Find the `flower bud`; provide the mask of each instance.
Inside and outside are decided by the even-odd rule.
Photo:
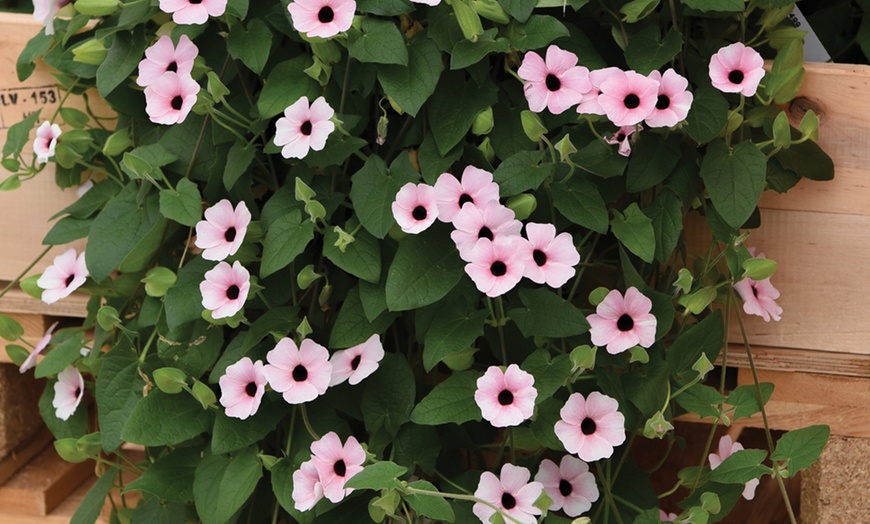
[[[496,0],[471,0],[471,5],[475,12],[484,18],[500,24],[506,24],[510,22],[510,18],[501,6]]]
[[[649,419],[646,422],[643,433],[645,437],[650,439],[655,438],[663,438],[671,430],[675,427],[668,421],[664,417],[663,413],[659,411]]]
[[[145,278],[141,280],[145,285],[145,291],[148,296],[159,298],[164,296],[169,288],[175,284],[177,277],[173,271],[164,267],[155,267],[148,271]]]
[[[489,134],[493,128],[494,122],[492,107],[488,107],[476,115],[472,125],[472,134],[480,136]]]
[[[159,390],[167,394],[175,394],[180,393],[187,384],[187,376],[185,372],[177,368],[171,367],[165,367],[154,370],[153,374],[153,379]]]
[[[106,331],[112,330],[115,326],[120,324],[119,314],[116,308],[108,305],[104,305],[98,310],[96,319],[99,326]]]
[[[471,6],[468,0],[453,0],[452,4],[456,18],[465,38],[472,42],[477,42],[479,36],[484,33],[483,27],[479,16]]]
[[[538,142],[547,131],[540,118],[536,113],[528,110],[521,111],[521,121],[523,129],[527,137],[534,142]]]
[[[321,291],[318,298],[318,302],[321,307],[325,306],[329,301],[332,291],[332,287],[330,284],[326,284]]]
[[[312,222],[324,219],[326,215],[326,209],[322,204],[315,200],[310,200],[305,203],[304,210],[309,216]]]
[[[522,221],[527,219],[537,207],[537,203],[536,198],[531,194],[524,193],[507,198],[506,206],[514,212],[516,219]]]
[[[592,306],[596,306],[602,302],[610,291],[606,288],[602,287],[598,287],[592,291],[589,295],[589,301]]]
[[[312,263],[304,267],[297,275],[297,285],[301,290],[305,290],[318,279],[322,276],[314,271],[314,267]]]
[[[339,248],[339,249],[343,254],[346,250],[347,246],[355,241],[355,239],[353,235],[344,231],[340,226],[334,226],[333,231],[338,234],[338,238],[334,244],[334,246]]]
[[[383,145],[386,139],[388,131],[389,120],[385,113],[379,117],[376,128],[377,132],[377,136],[376,141],[378,145]]]
[[[586,345],[575,347],[570,354],[570,359],[572,363],[572,372],[575,372],[579,370],[594,369],[596,353],[596,348]]]
[[[297,327],[295,332],[299,335],[300,339],[304,339],[313,332],[313,330],[308,320],[306,315]]]
[[[295,200],[302,202],[307,202],[316,196],[316,192],[301,179],[298,176],[295,180],[295,184],[294,188],[295,194]]]
[[[558,141],[555,145],[556,150],[559,152],[561,162],[570,163],[570,156],[577,152],[576,148],[572,142],[569,135],[567,133],[562,139]]]
[[[116,12],[119,6],[118,0],[76,0],[74,4],[75,9],[80,13],[91,16],[107,16]]]
[[[229,89],[223,84],[217,74],[213,71],[209,71],[207,74],[207,91],[212,97],[215,103],[223,103],[225,95],[230,93]]]
[[[101,453],[102,449],[101,432],[95,432],[84,435],[77,440],[76,447],[81,454],[88,456],[95,456]]]
[[[55,441],[54,444],[55,449],[58,455],[64,460],[71,463],[78,463],[83,462],[89,459],[89,457],[83,454],[78,450],[76,438],[63,438]]]
[[[107,56],[108,51],[101,41],[96,39],[90,39],[77,46],[72,49],[73,57],[73,61],[91,65],[101,65]]]
[[[495,158],[495,154],[494,149],[491,144],[490,136],[486,136],[483,140],[476,148],[484,155],[488,162],[492,163]]]
[[[203,408],[206,409],[217,402],[217,398],[213,390],[208,386],[202,382],[197,380],[194,384],[192,390],[192,394],[197,401],[199,401]]]
[[[127,150],[132,145],[132,141],[128,129],[122,129],[109,136],[104,145],[102,151],[105,156],[116,156]]]
[[[393,110],[400,115],[404,114],[404,110],[392,97],[388,96],[386,98]]]
[[[444,358],[443,359],[444,364],[453,371],[462,371],[470,368],[473,364],[475,359],[474,356],[478,349],[470,347],[463,350],[451,354]]]

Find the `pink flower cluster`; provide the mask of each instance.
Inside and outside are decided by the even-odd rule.
[[[139,62],[137,84],[145,89],[146,111],[151,121],[158,124],[169,125],[183,122],[196,102],[201,87],[190,75],[199,50],[185,34],[180,37],[176,46],[169,35],[165,35],[145,51],[145,58]],[[161,8],[167,11],[163,4],[188,4],[190,8],[204,8],[214,3],[209,1],[194,4],[185,0],[161,0]],[[176,19],[176,23],[194,23],[180,21]],[[183,11],[175,12],[174,17]]]
[[[55,153],[55,149],[62,131],[60,127],[56,124],[52,124],[48,121],[44,121],[38,128],[36,133],[36,137],[33,144],[33,151],[36,156],[37,164],[45,164]]]
[[[335,432],[330,432],[310,445],[311,459],[301,464],[300,469],[293,473],[293,487],[292,496],[295,508],[300,511],[309,511],[324,497],[337,504],[354,490],[350,488],[345,488],[345,482],[364,469],[363,464],[366,459],[366,453],[355,437],[350,436],[342,446],[341,440]]]
[[[284,110],[284,115],[276,123],[276,130],[274,140],[275,145],[281,147],[281,155],[285,158],[304,158],[310,150],[319,151],[324,148],[328,137],[335,129],[335,125],[332,121],[335,112],[322,95],[309,104],[308,96],[303,96]]]
[[[597,305],[596,312],[586,317],[590,325],[590,333],[593,344],[606,347],[607,352],[611,354],[618,354],[638,345],[644,348],[648,348],[654,343],[657,324],[657,319],[651,312],[653,302],[634,287],[629,287],[624,296],[617,290],[611,290],[602,302]]]
[[[353,21],[356,7],[356,0],[296,0],[288,5],[288,9],[294,28],[308,37],[330,38],[349,29]]]
[[[41,295],[42,302],[50,304],[67,297],[74,291],[84,284],[89,274],[86,264],[84,251],[77,255],[75,249],[71,248],[62,254],[55,257],[52,265],[47,268],[36,282],[38,287],[44,290]]]
[[[745,313],[762,317],[765,322],[772,320],[777,321],[781,320],[783,309],[774,301],[780,297],[780,293],[771,283],[769,278],[756,281],[747,277],[734,284],[734,288],[742,298],[743,302],[743,308]],[[757,258],[766,258],[764,254],[755,255],[755,248],[749,248],[750,253]]]
[[[209,17],[217,17],[223,15],[226,9],[227,4],[227,0],[159,0],[159,7],[163,12],[172,14],[173,22],[180,25],[201,25],[206,23]]]
[[[422,232],[438,220],[452,223],[455,229],[451,234],[460,256],[467,263],[465,270],[480,291],[491,297],[500,296],[515,287],[523,277],[556,288],[565,284],[575,273],[574,267],[581,259],[568,232],[557,234],[555,226],[547,224],[526,223],[525,228],[526,238],[520,235],[524,225],[515,218],[514,212],[499,202],[499,187],[493,180],[493,174],[469,165],[463,172],[461,181],[448,172],[440,175],[434,186],[409,183],[400,189],[392,205],[393,216],[404,233],[415,234]]]
[[[230,200],[224,199],[204,211],[205,219],[196,224],[196,235],[195,245],[203,250],[202,257],[207,260],[220,261],[213,269],[205,273],[205,279],[200,285],[203,306],[210,311],[215,319],[232,317],[242,309],[247,299],[250,289],[250,272],[236,260],[232,266],[223,260],[235,254],[241,246],[245,238],[252,216],[244,202],[239,202],[234,208]]]

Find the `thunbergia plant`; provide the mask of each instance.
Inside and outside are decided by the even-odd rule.
[[[828,437],[823,425],[789,432],[765,449],[748,449],[728,439],[712,449],[716,427],[761,412],[774,387],[768,383],[726,389],[724,374],[707,377],[717,361],[727,366],[726,332],[747,313],[775,321],[789,316],[776,305],[775,261],[753,254],[758,200],[767,188],[783,193],[802,178],[831,179],[833,163],[817,145],[818,119],[812,112],[792,124],[783,109],[804,80],[802,33],[787,21],[792,3],[778,0],[443,0],[201,0],[43,0],[34,14],[46,27],[28,43],[17,64],[22,80],[43,60],[68,96],[56,111],[34,113],[10,129],[1,164],[11,173],[4,190],[40,174],[50,161],[60,187],[83,186],[79,200],[62,211],[43,243],[56,246],[87,237],[84,255],[70,249],[42,274],[21,280],[21,287],[49,304],[74,292],[91,294],[83,327],[50,330],[36,348],[8,347],[23,372],[50,378],[39,406],[62,456],[72,461],[96,460],[100,476],[76,515],[76,522],[93,521],[114,488],[113,522],[330,522],[637,523],[718,521],[766,475],[780,483],[817,459]],[[704,454],[673,480],[673,490],[656,493],[635,455],[639,439],[679,440],[672,421],[687,412],[711,422]],[[687,244],[684,223],[712,232],[711,244]],[[18,340],[21,326],[4,316],[2,336]],[[682,486],[687,494],[678,505],[659,502]],[[101,98],[117,116],[108,119],[92,105]]]

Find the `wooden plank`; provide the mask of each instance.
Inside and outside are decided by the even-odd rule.
[[[0,299],[0,313],[7,314],[39,314],[57,317],[64,317],[85,318],[87,314],[87,303],[90,296],[84,293],[76,292],[64,299],[49,305],[31,297],[19,289],[13,289]],[[0,288],[5,287],[8,282],[0,281]]]
[[[49,447],[35,459],[21,469],[0,488],[0,506],[5,512],[45,516],[55,508],[88,478],[92,476],[94,467],[92,462],[84,462],[76,464],[68,463],[59,457],[53,447]]]
[[[4,507],[0,507],[0,523],[19,524],[68,524],[87,493],[96,481],[96,477],[83,483],[66,498],[66,499],[47,515],[43,516],[33,515],[27,515],[11,511]],[[97,524],[109,524],[108,512],[104,512],[97,521]]]
[[[53,436],[46,428],[4,458],[0,458],[0,486],[4,483],[16,473],[21,468],[53,442]]]
[[[777,348],[761,346],[751,346],[754,363],[757,368],[765,370],[816,373],[829,375],[846,376],[870,378],[870,358],[862,354],[846,353],[822,352],[811,350]],[[728,358],[727,363],[729,367],[749,368],[749,361],[744,348],[742,344],[729,344]]]

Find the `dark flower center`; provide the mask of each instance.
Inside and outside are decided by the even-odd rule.
[[[554,92],[558,90],[561,86],[561,82],[559,78],[552,74],[548,74],[545,80],[545,84],[549,91]]]
[[[74,393],[74,397],[77,398],[78,398],[82,391],[81,388],[79,388],[77,387]]]
[[[490,240],[493,240],[494,236],[492,232],[487,226],[483,226],[479,231],[478,236],[478,238],[486,238]]]
[[[666,95],[659,95],[657,99],[656,105],[656,109],[662,110],[667,109],[670,105],[670,98]]]
[[[617,327],[619,330],[624,332],[629,331],[633,328],[634,324],[632,317],[627,314],[623,314],[617,321]]]
[[[351,362],[351,366],[352,370],[356,371],[361,361],[361,355],[356,355]]]
[[[203,1],[201,0],[189,0],[189,3],[193,5],[197,5],[201,3]]]
[[[413,218],[419,221],[423,220],[427,218],[427,212],[426,208],[421,205],[418,205],[413,209],[412,214]]]
[[[622,142],[626,137],[627,136],[623,133],[621,132],[616,135],[616,139],[618,142]]]
[[[239,297],[240,291],[239,287],[236,285],[231,285],[228,289],[227,287],[226,295],[228,299],[233,300],[237,299]]]
[[[753,296],[757,298],[758,294],[758,292],[756,286],[752,285],[751,284],[751,288],[753,295]],[[67,285],[69,285],[68,283]]]
[[[179,94],[172,99],[171,103],[171,107],[175,110],[180,110],[183,104],[183,99]]]
[[[595,421],[588,417],[586,417],[581,423],[581,430],[584,435],[590,435],[595,433],[597,427]]]
[[[744,79],[744,73],[739,70],[732,70],[728,75],[728,79],[731,83],[736,84],[741,84]]]
[[[506,274],[507,268],[503,261],[497,261],[493,263],[492,262],[490,270],[492,275],[496,277],[500,277]]]
[[[177,72],[177,63],[174,61],[167,65],[166,70],[168,72]]]
[[[300,127],[300,131],[303,135],[308,136],[310,136],[312,132],[312,125],[310,121],[305,121]]]
[[[332,9],[328,6],[323,6],[318,13],[318,18],[319,22],[326,24],[332,22],[334,18],[334,13]]]
[[[463,193],[459,198],[458,203],[460,208],[466,203],[472,202],[473,204],[473,200],[472,197],[467,194]]]
[[[71,285],[76,275],[72,274],[68,276],[65,281],[65,286],[67,286],[67,287]],[[754,287],[753,290],[754,292]]]
[[[335,474],[343,478],[346,474],[346,465],[343,460],[339,460],[334,464],[333,469]]]
[[[255,382],[251,382],[246,385],[245,390],[246,394],[251,397],[255,397],[257,390],[257,386]]]
[[[236,231],[235,227],[231,227],[226,230],[225,235],[224,234],[226,242],[231,242],[235,239],[236,235]]]
[[[629,109],[633,109],[637,108],[640,104],[640,99],[637,95],[632,93],[628,95],[624,98],[624,103],[625,107]]]
[[[307,370],[303,365],[299,364],[293,369],[292,374],[292,378],[297,382],[303,382],[308,378],[308,374]]]
[[[559,491],[562,496],[565,497],[569,496],[573,492],[573,487],[571,483],[564,479],[561,479],[559,483]]]
[[[505,510],[509,510],[513,509],[516,505],[516,500],[512,494],[506,492],[502,494],[501,500],[502,506]]]
[[[536,248],[533,252],[533,259],[537,266],[541,267],[546,264],[547,260],[547,255],[542,251]]]
[[[509,405],[513,403],[514,398],[513,393],[506,389],[500,392],[498,396],[498,401],[500,405],[505,406]]]

